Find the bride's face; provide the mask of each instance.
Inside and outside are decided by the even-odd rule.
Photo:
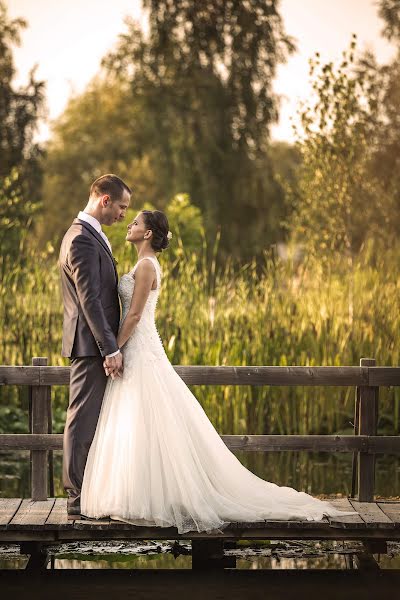
[[[138,242],[139,241],[143,241],[147,236],[151,237],[151,230],[147,230],[142,213],[138,213],[138,215],[134,218],[132,222],[128,224],[127,229],[126,240],[132,243]]]

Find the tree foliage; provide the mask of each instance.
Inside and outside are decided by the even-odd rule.
[[[385,25],[382,33],[389,41],[395,40],[400,41],[400,0],[380,0],[378,4],[378,13],[380,17],[384,20]]]
[[[276,228],[276,206],[283,203],[284,191],[274,176],[268,152],[269,126],[277,117],[277,102],[271,87],[277,64],[293,50],[293,44],[284,32],[276,1],[266,3],[260,0],[233,2],[219,0],[214,2],[144,2],[149,16],[149,35],[145,35],[137,23],[128,19],[126,29],[115,48],[103,61],[103,73],[82,96],[73,99],[62,117],[55,125],[54,136],[49,146],[45,192],[47,206],[67,193],[69,180],[74,186],[73,196],[61,201],[68,206],[54,222],[54,230],[60,235],[62,220],[76,212],[86,194],[89,183],[100,171],[108,170],[125,176],[137,192],[134,197],[137,206],[145,200],[165,209],[170,198],[186,193],[202,213],[208,238],[213,240],[218,227],[222,228],[221,250],[246,258],[262,251],[264,247],[281,236],[281,228]]]
[[[14,89],[13,82],[15,71],[13,56],[13,46],[20,44],[20,32],[27,25],[23,19],[10,20],[4,3],[0,1],[0,147],[1,151],[0,170],[0,195],[1,201],[0,212],[0,236],[2,240],[2,250],[14,259],[21,256],[20,236],[25,235],[32,222],[31,218],[40,202],[41,168],[40,162],[41,150],[39,145],[33,141],[39,118],[43,115],[44,99],[44,83],[36,80],[34,70],[31,71],[27,85],[18,89]]]
[[[137,207],[144,202],[144,194],[151,201],[155,200],[156,192],[152,188],[149,161],[152,156],[144,155],[141,149],[143,133],[138,125],[142,119],[138,116],[139,107],[132,103],[130,90],[120,82],[109,81],[99,76],[93,79],[84,93],[70,99],[64,112],[54,123],[51,137],[47,145],[43,191],[44,215],[38,227],[38,234],[42,241],[50,239],[57,244],[77,212],[85,206],[88,198],[90,186],[94,179],[104,173],[111,172],[117,173],[121,177],[133,188],[133,205]]]
[[[193,69],[207,81],[212,74],[222,86],[226,102],[225,120],[230,132],[229,139],[234,147],[241,148],[251,156],[262,149],[269,124],[277,117],[276,99],[272,92],[272,83],[278,62],[285,60],[287,53],[294,50],[294,43],[285,33],[276,0],[267,1],[263,0],[206,0],[200,3],[178,0],[172,3],[167,0],[144,0],[143,4],[149,11],[150,18],[149,63],[155,82],[160,81],[169,70],[174,80],[177,72],[184,75]],[[199,97],[199,104],[203,104],[205,98]],[[196,94],[202,91],[196,88],[192,91]]]
[[[182,258],[185,253],[189,255],[193,252],[197,253],[202,246],[204,238],[204,225],[202,216],[200,210],[191,203],[190,198],[187,194],[179,194],[169,200],[165,208],[169,221],[173,236],[168,249],[168,256],[169,260],[173,261],[178,258]],[[129,207],[124,221],[116,224],[106,229],[107,236],[111,244],[114,256],[118,257],[118,260],[130,260],[131,262],[135,260],[135,250],[132,245],[126,241],[127,225],[135,218],[138,211],[135,207]],[[158,207],[148,202],[146,202],[139,207],[144,210],[153,210]]]
[[[337,254],[350,258],[359,252],[367,240],[372,238],[378,243],[388,244],[397,233],[393,224],[393,208],[391,200],[386,193],[380,176],[373,169],[381,123],[380,107],[382,100],[382,90],[375,70],[362,61],[356,64],[355,57],[356,43],[354,38],[348,51],[344,52],[342,63],[338,67],[331,63],[321,65],[318,55],[311,63],[311,75],[313,79],[314,101],[305,106],[301,113],[302,130],[299,134],[299,146],[303,160],[299,171],[298,194],[294,212],[289,224],[294,241],[302,245],[308,253],[327,259]]]

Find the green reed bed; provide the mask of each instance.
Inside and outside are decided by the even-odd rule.
[[[395,254],[371,266],[367,257],[360,256],[349,271],[347,262],[339,260],[328,266],[309,260],[299,265],[266,254],[262,264],[254,262],[238,268],[229,261],[216,269],[215,261],[210,269],[201,255],[181,253],[171,261],[167,255],[160,257],[164,275],[157,313],[158,327],[171,363],[186,365],[358,365],[361,356],[375,357],[379,366],[399,364],[400,284],[396,268],[399,260]],[[218,386],[194,386],[193,390],[219,433],[332,433],[349,429],[354,407],[354,388]],[[57,260],[54,255],[33,255],[24,268],[18,265],[0,265],[6,273],[0,284],[0,364],[18,365],[30,364],[32,356],[47,356],[51,365],[69,365],[69,360],[61,358],[62,308]],[[0,431],[27,431],[27,394],[24,388],[0,387]],[[392,388],[382,390],[380,401],[380,432],[399,433],[399,391]],[[62,431],[68,399],[68,389],[56,385],[53,389],[54,431]],[[127,248],[118,257],[119,275],[132,269],[134,258]]]

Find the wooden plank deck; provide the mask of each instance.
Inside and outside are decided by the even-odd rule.
[[[193,539],[198,538],[243,539],[319,539],[400,540],[400,502],[384,501],[363,503],[347,498],[328,500],[340,510],[354,511],[354,515],[339,517],[325,518],[321,521],[305,521],[299,520],[285,521],[273,520],[251,523],[233,523],[221,533],[217,532],[209,534],[194,532],[180,535],[175,528],[136,526],[109,519],[68,521],[65,498],[53,498],[43,501],[33,501],[29,499],[0,499],[0,541],[16,542],[31,541],[59,541],[91,539]]]

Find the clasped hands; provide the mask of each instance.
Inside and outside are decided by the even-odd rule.
[[[110,375],[113,380],[118,376],[122,376],[123,370],[123,357],[121,351],[116,355],[108,358],[106,357],[103,363],[103,365],[106,375],[108,376]]]

